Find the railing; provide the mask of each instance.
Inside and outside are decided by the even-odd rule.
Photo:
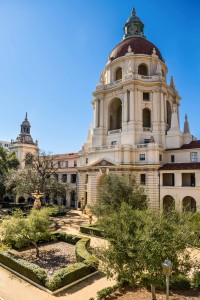
[[[148,147],[148,144],[137,144],[137,148],[144,148]]]
[[[121,129],[115,129],[117,130],[112,130],[108,131],[108,135],[114,134],[121,133]]]
[[[146,132],[151,132],[152,130],[152,128],[150,127],[143,127],[143,131]]]

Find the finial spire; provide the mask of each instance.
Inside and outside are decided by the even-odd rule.
[[[173,76],[171,76],[170,83],[170,87],[173,89],[175,89],[175,85]]]
[[[125,24],[124,29],[124,35],[123,39],[131,37],[141,37],[145,38],[143,30],[144,30],[144,25],[140,19],[140,18],[136,16],[136,13],[135,8],[132,8],[131,15],[130,17]]]
[[[132,15],[133,17],[136,16],[136,12],[134,6],[132,9]]]
[[[185,118],[184,127],[184,133],[190,133],[190,128],[188,120],[188,118],[187,114],[185,114]]]
[[[27,121],[28,120],[27,113],[26,111],[25,117],[25,121]]]

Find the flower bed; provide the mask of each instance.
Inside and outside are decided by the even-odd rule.
[[[60,269],[54,272],[52,276],[48,278],[46,270],[43,268],[41,268],[35,264],[28,262],[20,257],[6,251],[0,251],[0,263],[5,266],[14,271],[20,274],[29,280],[38,284],[45,288],[49,289],[50,291],[54,291],[83,278],[86,276],[91,274],[97,270],[98,264],[97,259],[88,252],[88,248],[90,240],[86,238],[82,238],[78,236],[71,235],[61,232],[57,232],[52,234],[52,240],[61,241],[74,245],[75,245],[75,251],[77,263]]]

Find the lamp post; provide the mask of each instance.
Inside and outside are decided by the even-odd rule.
[[[171,275],[172,269],[172,262],[167,258],[162,265],[164,275],[166,276],[166,300],[169,300],[169,276]]]

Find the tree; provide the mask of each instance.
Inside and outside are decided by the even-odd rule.
[[[108,214],[112,211],[118,211],[123,203],[129,204],[131,208],[136,209],[140,209],[142,210],[147,208],[148,201],[144,191],[143,187],[137,184],[134,175],[127,175],[123,174],[123,175],[110,174],[103,177],[99,190],[98,201],[92,208],[93,213],[99,218],[104,215]]]
[[[6,175],[8,174],[9,170],[17,169],[19,162],[14,152],[8,152],[2,147],[0,147],[0,199],[2,198],[5,192],[5,187],[4,183]]]
[[[2,221],[1,226],[1,231],[2,237],[4,244],[11,245],[15,244],[16,247],[21,247],[27,244],[31,244],[35,247],[36,251],[36,257],[39,257],[39,253],[38,240],[45,240],[50,237],[50,228],[49,230],[50,222],[50,216],[54,210],[51,208],[44,208],[40,210],[31,209],[30,214],[25,219],[21,210],[14,211],[13,215],[6,218]]]
[[[162,273],[162,264],[166,258],[170,259],[173,264],[173,276],[180,274],[187,274],[194,263],[190,260],[190,253],[188,250],[188,244],[193,244],[198,238],[194,229],[194,221],[197,217],[197,215],[189,213],[184,214],[171,211],[169,215],[163,215],[160,211],[142,210],[135,210],[128,204],[124,202],[117,211],[108,214],[101,217],[98,225],[103,232],[109,243],[107,247],[100,248],[97,252],[103,264],[104,270],[109,278],[117,274],[120,279],[128,281],[131,285],[142,284],[142,279],[145,277],[151,285],[152,289],[152,299],[156,299],[155,292],[155,287],[164,285],[164,276]]]
[[[55,156],[48,155],[43,152],[38,152],[38,154],[34,156],[30,153],[27,154],[25,160],[25,168],[17,170],[11,170],[7,175],[5,183],[6,189],[14,191],[17,194],[25,194],[25,193],[30,195],[35,192],[41,192],[47,195],[51,195],[55,197],[58,196],[65,196],[67,191],[67,187],[65,183],[58,181],[56,170],[57,171],[55,160]]]

